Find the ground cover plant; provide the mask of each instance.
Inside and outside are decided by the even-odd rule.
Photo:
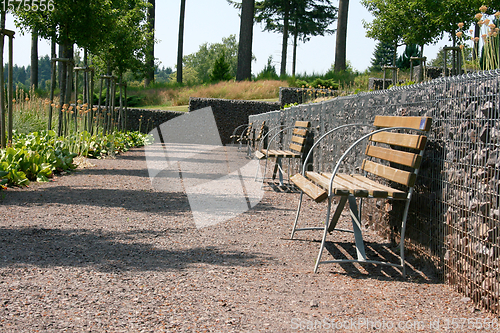
[[[91,135],[86,131],[63,137],[58,136],[54,131],[43,131],[26,134],[22,133],[16,133],[10,146],[4,149],[0,149],[0,183],[4,189],[5,185],[22,186],[28,185],[32,181],[48,181],[55,174],[76,169],[74,158],[78,156],[93,158],[101,158],[105,156],[112,156],[128,150],[132,147],[142,146],[151,142],[151,136],[137,132],[116,132],[106,135]]]

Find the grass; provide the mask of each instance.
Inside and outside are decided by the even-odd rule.
[[[279,88],[288,86],[287,81],[275,80],[263,80],[259,81],[243,81],[241,82],[227,81],[214,84],[205,84],[197,86],[186,86],[182,87],[178,86],[164,86],[156,85],[148,89],[135,88],[130,90],[130,95],[135,95],[139,97],[142,102],[138,107],[146,107],[164,110],[174,110],[185,111],[190,97],[213,98],[244,100],[277,100],[279,96]]]

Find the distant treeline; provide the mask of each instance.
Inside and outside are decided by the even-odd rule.
[[[51,61],[49,55],[44,56],[39,58],[38,65],[38,88],[43,90],[47,90],[50,88],[51,70]],[[14,64],[13,69],[13,77],[14,87],[19,86],[28,89],[31,83],[31,67],[29,64],[27,67]],[[165,82],[169,80],[169,77],[173,70],[169,67],[162,67],[161,69],[157,68],[155,70],[155,78],[156,82]],[[8,64],[5,64],[4,71],[4,76],[5,82],[7,82],[8,76]]]
[[[43,57],[40,57],[38,63],[38,87],[42,89],[50,88],[51,70],[51,63],[50,58],[47,54]],[[30,88],[31,66],[24,67],[24,66],[21,67],[15,64],[14,63],[13,70],[13,78],[14,86],[21,86],[26,88]],[[5,64],[4,71],[4,78],[7,83],[8,75],[8,64]]]

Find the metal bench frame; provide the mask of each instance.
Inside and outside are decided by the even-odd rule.
[[[354,148],[377,133],[399,131],[409,131],[413,133],[422,135],[426,140],[430,125],[431,119],[426,117],[417,117],[422,119],[419,128],[402,126],[377,129],[359,138],[344,152],[335,165],[327,183],[322,186],[318,186],[310,180],[319,178],[317,173],[310,173],[306,170],[308,161],[316,146],[327,136],[339,130],[354,126],[371,126],[367,124],[348,124],[337,127],[322,135],[314,144],[309,152],[302,169],[302,173],[292,176],[291,179],[301,190],[298,207],[291,235],[292,240],[296,231],[311,230],[324,230],[321,245],[314,269],[316,274],[319,264],[330,263],[367,263],[399,267],[404,278],[406,273],[405,268],[404,245],[407,217],[414,186],[414,179],[406,192],[395,190],[394,194],[385,196],[390,199],[406,201],[401,224],[400,253],[400,264],[367,259],[365,252],[361,229],[361,209],[364,195],[365,199],[385,197],[376,190],[373,194],[363,195],[353,187],[342,188],[335,177],[343,175],[338,173],[340,166],[344,160]],[[353,232],[357,255],[357,259],[338,259],[321,261],[327,235],[333,231]],[[297,228],[304,192],[318,202],[328,201],[325,225],[321,227]],[[337,229],[336,225],[347,201],[349,205],[353,230]],[[417,176],[425,148],[425,141],[418,154],[420,160],[413,172],[414,178]],[[340,198],[335,212],[331,215],[332,200],[336,197]],[[356,201],[357,197],[361,198],[358,205]],[[310,183],[304,182],[304,179],[312,182]],[[325,177],[325,173],[320,176]]]
[[[283,175],[284,173],[282,160],[285,158],[290,159],[288,164],[289,168],[287,175],[290,175],[290,160],[299,158],[302,160],[306,143],[310,130],[311,125],[309,121],[296,121],[293,126],[284,127],[280,125],[270,129],[262,139],[260,147],[256,150],[255,155],[257,159],[265,159],[265,163],[263,175],[263,179],[264,181],[267,169],[267,165],[270,158],[274,158],[275,162],[272,176],[272,180],[276,179],[277,174],[280,186],[284,185]],[[277,138],[282,134],[290,130],[292,130],[289,148],[288,150],[270,149],[275,144],[277,144]],[[274,133],[268,143],[267,149],[262,147],[262,145],[265,141],[272,133]],[[300,144],[292,140],[294,136],[304,141]],[[257,173],[255,178],[257,181]]]

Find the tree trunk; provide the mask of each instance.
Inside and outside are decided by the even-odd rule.
[[[4,78],[4,59],[3,55],[4,51],[4,36],[0,36],[0,148],[6,148],[6,117],[5,100],[4,85],[5,87]],[[6,12],[2,9],[0,17],[0,29],[5,29]]]
[[[57,63],[58,81],[59,85],[59,89],[62,89],[63,74],[65,65],[63,63],[59,62]],[[64,58],[64,46],[61,42],[61,44],[58,44],[58,57],[60,58]],[[63,103],[62,99],[60,102]]]
[[[292,77],[295,77],[296,73],[296,61],[297,45],[298,35],[298,31],[297,22],[296,24],[294,34],[293,48],[293,52],[292,69]]]
[[[59,101],[59,105],[58,132],[58,136],[62,136],[64,130],[63,126],[65,125],[64,120],[65,113],[63,111],[63,106],[65,102],[66,85],[67,75],[67,67],[65,62],[59,62],[58,67],[60,95]],[[65,54],[65,49],[66,45],[62,44],[59,44],[59,53],[61,58],[63,58]]]
[[[253,24],[254,14],[255,0],[243,0],[242,5],[240,27],[240,36],[238,48],[238,62],[236,78],[237,81],[250,80],[251,78],[252,47],[253,33]]]
[[[180,16],[179,21],[179,26],[178,45],[177,66],[177,82],[181,84],[183,80],[182,75],[183,75],[182,70],[183,65],[182,61],[183,55],[183,38],[184,30],[185,8],[185,4],[186,0],[181,0]]]
[[[56,46],[55,39],[53,36],[51,42],[51,76],[50,97],[49,113],[48,122],[48,130],[52,130],[52,122],[53,108],[52,104],[54,104],[54,93],[56,86],[56,62],[52,60],[52,59],[56,58]]]
[[[36,31],[32,31],[31,50],[31,68],[30,83],[31,87],[38,88],[38,35]]]
[[[342,71],[346,70],[346,50],[347,30],[348,10],[349,4],[349,0],[339,0],[338,22],[337,27],[336,46],[335,53],[334,72]]]
[[[152,36],[152,40],[150,42],[147,53],[146,58],[146,66],[147,70],[145,80],[145,86],[147,87],[152,82],[154,82],[155,64],[154,60],[155,60],[154,50],[155,26],[155,0],[147,0],[150,5],[147,15],[148,29]]]
[[[289,28],[290,3],[289,1],[285,1],[285,5],[284,10],[285,10],[284,15],[283,36],[281,58],[281,63],[280,76],[285,78],[286,74],[286,68],[287,52],[287,48]]]

